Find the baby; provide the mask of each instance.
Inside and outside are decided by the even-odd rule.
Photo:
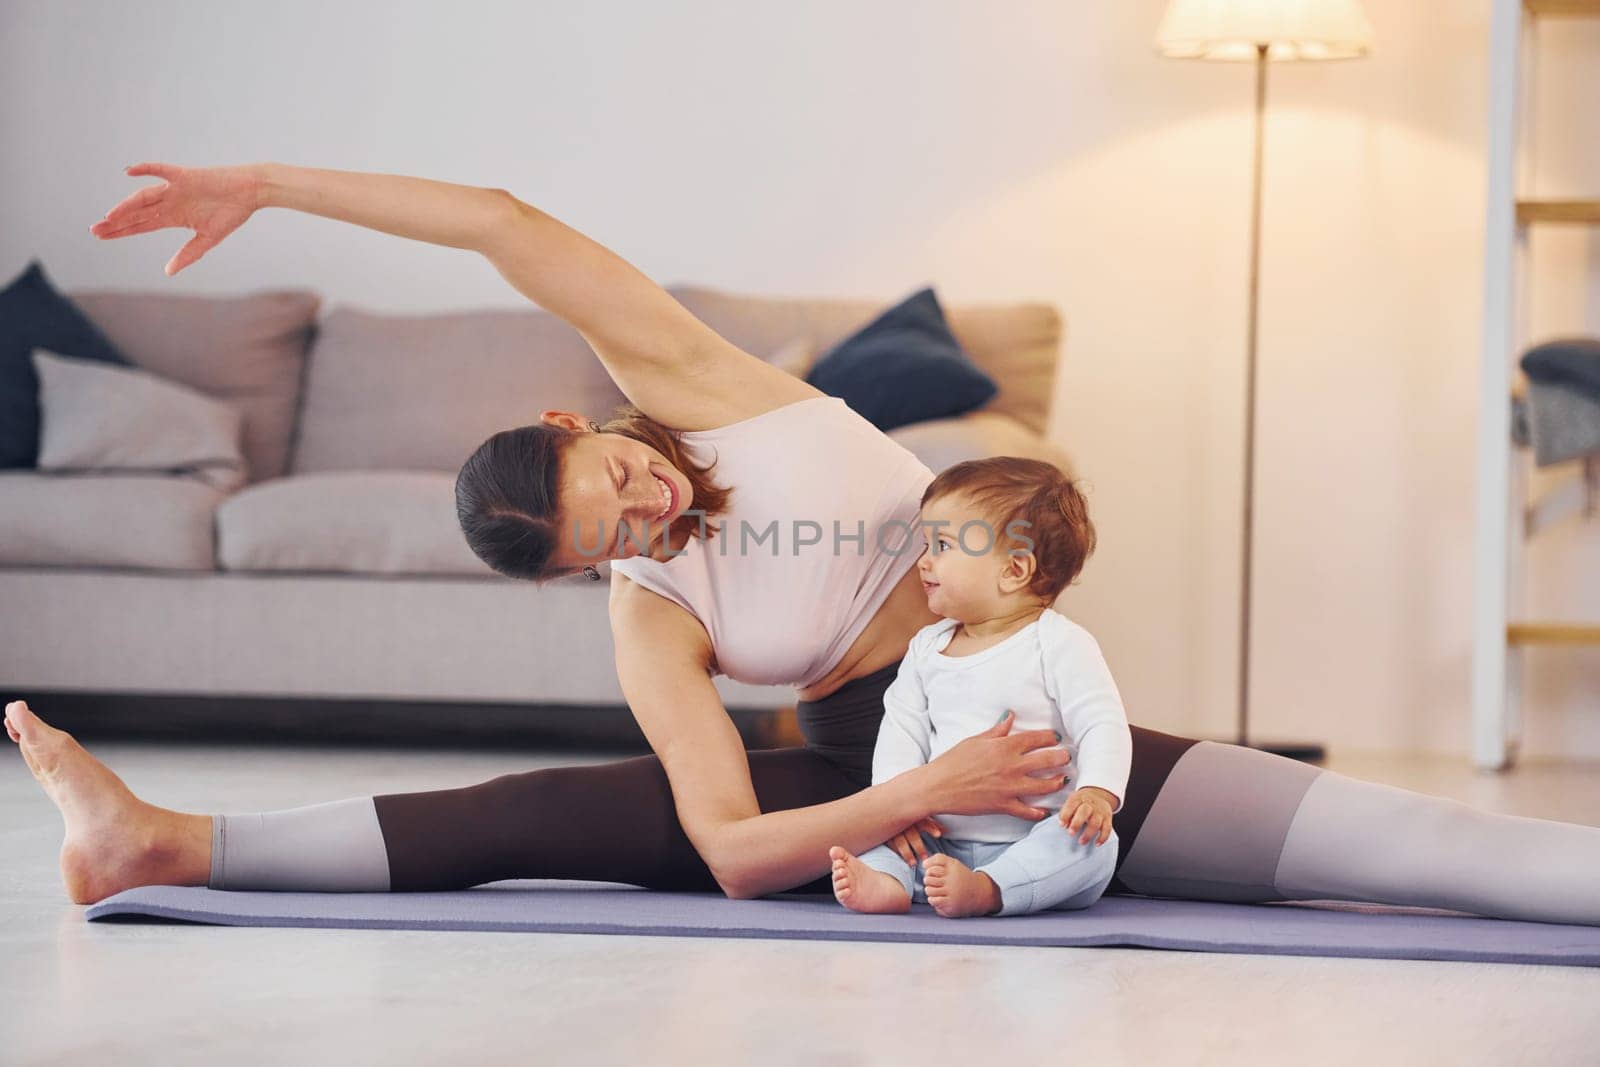
[[[937,815],[937,822],[923,820],[857,858],[838,845],[830,849],[834,895],[847,909],[871,913],[908,912],[913,901],[929,904],[945,918],[1089,907],[1112,879],[1119,846],[1111,818],[1120,809],[1130,769],[1131,736],[1118,690],[1093,636],[1050,606],[1081,570],[1096,542],[1084,500],[1070,479],[1053,465],[1012,456],[962,462],[938,475],[921,498],[921,525],[928,543],[918,565],[929,607],[945,618],[916,632],[884,698],[885,713],[873,754],[874,785],[932,760],[968,737],[987,730],[1014,712],[1013,730],[1052,729],[1073,756],[1068,765],[1039,777],[1067,776],[1061,789],[1025,802],[1058,813],[1037,822],[1009,814]],[[925,849],[911,847],[923,827],[933,828]],[[927,850],[919,882],[913,860]]]

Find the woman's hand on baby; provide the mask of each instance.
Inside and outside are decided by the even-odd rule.
[[[1082,830],[1079,843],[1086,844],[1094,837],[1096,846],[1106,844],[1112,832],[1112,811],[1116,802],[1114,795],[1100,788],[1089,786],[1074,791],[1066,800],[1058,816],[1061,822],[1071,834],[1077,834]]]
[[[885,843],[911,867],[917,866],[918,862],[927,859],[930,853],[921,835],[925,832],[937,837],[943,836],[943,826],[930,817],[925,817],[912,826],[891,838]]]
[[[160,163],[142,163],[125,168],[128,176],[152,176],[164,180],[162,185],[147,186],[127,196],[88,229],[101,240],[127,237],[173,226],[195,230],[195,234],[170,260],[164,270],[170,277],[194,262],[250,218],[260,205],[261,179],[258,169],[251,167],[188,168]]]
[[[1058,746],[1059,738],[1052,730],[1032,730],[1010,734],[1016,716],[1009,709],[993,728],[964,739],[925,766],[930,776],[930,810],[957,814],[1009,814],[1035,822],[1051,816],[1052,812],[1026,804],[1020,797],[1056,792],[1065,784],[1064,766],[1071,760],[1070,752]],[[1035,772],[1052,772],[1046,777],[1036,777]]]

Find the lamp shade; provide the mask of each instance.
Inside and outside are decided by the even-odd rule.
[[[1374,34],[1358,0],[1171,0],[1156,36],[1159,53],[1169,57],[1240,61],[1255,60],[1260,45],[1266,47],[1269,60],[1320,60],[1354,58],[1367,54]]]

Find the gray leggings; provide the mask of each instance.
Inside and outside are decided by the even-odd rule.
[[[1600,827],[1490,813],[1454,801],[1364,781],[1260,751],[1134,727],[1133,774],[1115,826],[1122,845],[1110,893],[1240,902],[1325,899],[1443,908],[1505,918],[1600,925]],[[677,823],[667,778],[655,756],[514,774],[462,789],[354,798],[267,813],[213,816],[212,889],[395,891],[458,888],[507,878],[570,878],[625,882],[663,890],[716,892],[718,886]],[[763,812],[821,804],[863,788],[884,691],[898,665],[849,683],[822,701],[799,706],[807,747],[748,752],[753,782]],[[791,891],[830,893],[827,874]]]

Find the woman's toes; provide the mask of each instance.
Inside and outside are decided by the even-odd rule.
[[[5,716],[8,732],[15,731],[19,740],[37,741],[44,731],[50,729],[27,705],[25,701],[14,701],[6,706]]]

